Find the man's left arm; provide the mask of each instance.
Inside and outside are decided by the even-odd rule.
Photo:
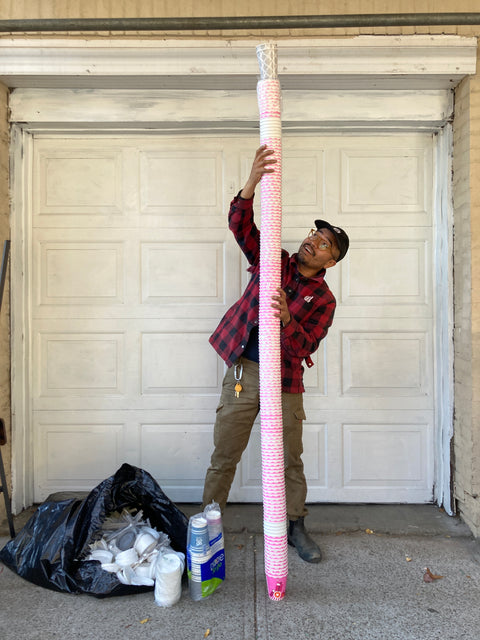
[[[333,321],[336,305],[334,297],[330,294],[318,303],[315,311],[309,315],[307,319],[303,321],[296,318],[289,311],[285,293],[282,289],[278,289],[278,294],[272,298],[272,307],[276,316],[282,324],[281,335],[281,341],[282,347],[289,356],[305,358],[312,354],[318,347],[321,341],[326,335]]]

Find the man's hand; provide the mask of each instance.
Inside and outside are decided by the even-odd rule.
[[[253,197],[257,185],[265,173],[273,173],[275,169],[270,166],[278,161],[270,156],[275,152],[270,149],[268,149],[266,145],[262,145],[257,149],[249,177],[244,187],[240,193],[241,198],[249,199]]]
[[[278,295],[272,295],[272,303],[271,307],[275,310],[274,316],[278,318],[282,323],[283,326],[285,326],[291,321],[291,316],[289,312],[287,303],[286,294],[284,290],[281,287],[277,288]]]

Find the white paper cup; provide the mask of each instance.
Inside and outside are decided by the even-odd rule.
[[[138,556],[136,551],[133,547],[117,554],[115,558],[115,562],[122,568],[129,567],[138,561]]]
[[[138,577],[153,579],[152,578],[151,572],[152,573],[151,563],[142,563],[135,568],[135,575]]]
[[[136,539],[134,547],[139,556],[143,555],[145,553],[149,553],[156,546],[157,542],[157,538],[153,537],[150,533],[146,532],[139,534]]]
[[[142,526],[140,530],[140,533],[148,533],[157,540],[158,540],[160,536],[160,532],[155,529],[151,527],[146,526]]]
[[[103,564],[111,563],[113,559],[113,555],[110,551],[103,549],[96,549],[92,551],[87,559],[99,561]]]
[[[120,567],[118,564],[114,563],[104,563],[101,565],[102,569],[108,572],[112,573],[116,573],[120,571]]]

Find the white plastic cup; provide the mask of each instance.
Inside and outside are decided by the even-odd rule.
[[[152,550],[156,546],[158,538],[154,537],[148,532],[141,532],[137,537],[135,541],[134,547],[139,556],[141,556],[145,553],[147,553]]]
[[[216,509],[214,505],[209,508],[206,508],[205,513],[207,521],[208,528],[209,540],[210,545],[212,545],[220,539],[223,534],[223,529],[221,513],[220,508]]]
[[[130,548],[117,554],[115,558],[115,562],[122,568],[128,567],[134,564],[139,560],[138,555],[134,548]]]

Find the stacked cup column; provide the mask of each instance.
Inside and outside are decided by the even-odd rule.
[[[282,154],[281,133],[280,86],[277,76],[277,63],[276,46],[270,43],[257,46],[257,55],[260,67],[261,77],[257,85],[257,93],[260,116],[260,142],[273,150],[276,161],[273,174],[264,174],[261,183],[261,214],[259,346],[260,356],[260,386],[262,477],[264,513],[265,568],[269,597],[275,601],[284,598],[288,571],[285,486],[284,471],[282,403],[281,384],[280,322],[273,314],[272,299],[281,285]]]

